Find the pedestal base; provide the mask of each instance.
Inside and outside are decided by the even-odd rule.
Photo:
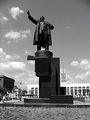
[[[50,97],[50,101],[51,103],[55,103],[68,104],[73,104],[73,96],[71,95],[61,95],[57,96],[52,96]]]
[[[44,50],[40,51],[35,52],[35,57],[42,58],[50,58],[54,55],[53,54],[51,51],[47,51]]]
[[[24,103],[45,103],[50,104],[48,103],[56,104],[54,103],[63,104],[73,104],[73,96],[69,95],[61,95],[59,96],[52,96],[49,98],[36,98],[38,99],[32,98],[34,99],[26,98],[24,99]]]

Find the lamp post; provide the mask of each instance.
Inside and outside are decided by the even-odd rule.
[[[22,96],[22,89],[21,88],[22,82],[20,82],[20,86],[19,93],[19,99],[21,102]]]

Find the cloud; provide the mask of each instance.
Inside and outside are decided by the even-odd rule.
[[[18,70],[24,70],[26,66],[27,65],[23,62],[19,62],[16,60],[19,60],[20,56],[16,54],[16,53],[12,55],[8,54],[1,48],[0,49],[0,73],[2,73],[3,71],[3,73],[7,71],[7,72],[11,71],[12,73],[15,69],[15,71]]]
[[[13,8],[9,9],[9,13],[11,14],[12,18],[16,20],[18,15],[19,16],[21,16],[19,15],[24,13],[23,9],[22,11],[19,7],[11,7]]]
[[[72,61],[70,65],[74,67],[77,67],[79,64],[79,62],[77,61]]]
[[[5,21],[8,21],[8,18],[4,16],[1,18]]]
[[[11,69],[12,70],[14,71],[10,71],[8,72],[6,71],[5,75],[14,79],[15,79],[15,84],[19,86],[20,87],[25,88],[28,86],[26,85],[33,84],[39,84],[38,81],[39,83],[38,79],[40,78],[36,77],[35,72],[33,72],[31,68],[28,68],[28,64],[25,64],[25,66],[23,70],[19,69],[18,68],[15,72],[15,69]],[[20,85],[20,82],[22,82],[22,85]],[[10,70],[10,69],[9,69],[9,70]]]
[[[80,68],[86,70],[90,70],[90,60],[86,59],[82,59],[84,60],[81,60],[80,64]]]
[[[4,62],[0,63],[0,73],[13,73],[16,72],[14,73],[20,72],[24,70],[25,70],[26,66],[27,65],[23,62],[11,61],[7,62]]]
[[[15,53],[14,52],[13,59],[14,60],[19,59],[21,57]]]
[[[0,50],[0,73],[2,73],[3,71],[3,73],[7,71],[7,72],[11,71],[12,72],[15,70],[24,70],[26,66],[27,65],[23,62],[17,62],[16,59],[17,61],[20,57],[20,56],[16,54],[10,55],[5,52],[1,47]]]
[[[8,18],[3,15],[0,13],[0,22],[3,23],[9,20],[8,19]]]
[[[77,79],[84,80],[86,76],[85,73],[81,73],[77,75],[76,74],[75,79]]]
[[[29,60],[28,63],[34,65],[35,65],[35,61],[33,60]]]
[[[20,56],[16,54],[10,55],[5,52],[1,47],[0,50],[0,62],[5,62],[13,60],[16,60],[20,58]]]
[[[20,82],[22,82],[22,87],[27,88],[25,87],[29,84],[38,84],[38,79],[35,74],[35,70],[34,61],[30,61],[30,63],[26,62],[26,63],[22,61],[19,60],[20,56],[16,54],[11,55],[6,53],[3,49],[4,48],[0,48],[0,75],[7,75],[5,76],[10,77],[14,79],[15,79],[15,85],[16,83],[19,87]]]
[[[9,31],[11,32],[9,32],[5,34],[5,38],[13,39],[16,40],[14,39],[19,39],[21,36],[19,32]]]
[[[38,84],[38,82],[39,78],[35,76],[36,75],[29,70],[27,70],[21,73],[19,73],[15,75],[14,74],[15,78],[17,84],[21,82],[22,82],[22,86],[25,87],[30,84]]]
[[[7,54],[2,50],[4,49],[0,48],[0,56],[3,55]]]
[[[8,61],[8,66],[13,69],[17,69],[24,70],[26,66],[24,62],[22,62],[10,61],[9,63]]]
[[[85,70],[89,70],[90,68],[90,60],[86,59],[82,59],[82,60],[79,61],[81,62],[76,61],[72,61],[70,65],[73,67],[77,67],[82,69]]]
[[[28,50],[24,50],[24,53],[27,55],[31,55],[31,52]]]
[[[81,59],[80,66],[81,66],[89,64],[89,61],[87,59],[83,59],[82,61]]]
[[[31,33],[30,29],[26,29],[28,30],[21,30],[17,32],[18,31],[13,31],[13,30],[9,32],[4,35],[4,38],[8,39],[9,41],[12,40],[15,42],[17,42],[23,39],[26,39],[29,35],[31,37],[32,36]]]
[[[75,76],[75,79],[86,80],[89,78],[90,80],[90,60],[86,59],[81,59],[83,60],[79,60],[81,61],[77,63],[79,63],[78,67],[82,70],[85,70],[85,72],[78,74]]]
[[[0,50],[0,71],[3,70],[7,70],[18,69],[23,70],[25,67],[26,66],[24,62],[17,62],[16,60],[20,58],[20,56],[16,54],[11,55],[7,54],[6,55],[6,51],[5,53],[4,51],[1,47]]]
[[[5,53],[1,47],[0,49],[0,62],[5,61],[7,61],[12,59],[12,56]]]
[[[85,73],[81,73],[75,76],[75,79],[78,79],[85,80],[89,78],[90,78],[90,71],[86,71]]]
[[[30,29],[26,29],[28,30],[24,30],[20,31],[22,39],[27,38],[28,34],[31,38],[32,37]]]

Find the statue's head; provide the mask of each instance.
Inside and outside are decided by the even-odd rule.
[[[43,15],[41,18],[40,16],[40,21],[44,21],[45,19],[45,17]]]

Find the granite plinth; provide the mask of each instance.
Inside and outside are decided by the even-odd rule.
[[[60,95],[60,70],[59,65],[60,67],[59,62],[59,58],[37,58],[39,59],[35,59],[35,68],[36,76],[39,77],[39,97],[42,98],[50,98],[51,95]]]
[[[73,96],[69,96],[65,95],[66,93],[66,88],[64,88],[60,87],[60,60],[59,58],[55,58],[53,57],[53,53],[49,51],[40,50],[35,53],[35,56],[28,56],[28,60],[35,60],[35,72],[37,77],[39,77],[39,98],[37,99],[29,99],[25,98],[24,101],[26,103],[47,103],[54,104],[52,103],[68,104],[73,104]]]

